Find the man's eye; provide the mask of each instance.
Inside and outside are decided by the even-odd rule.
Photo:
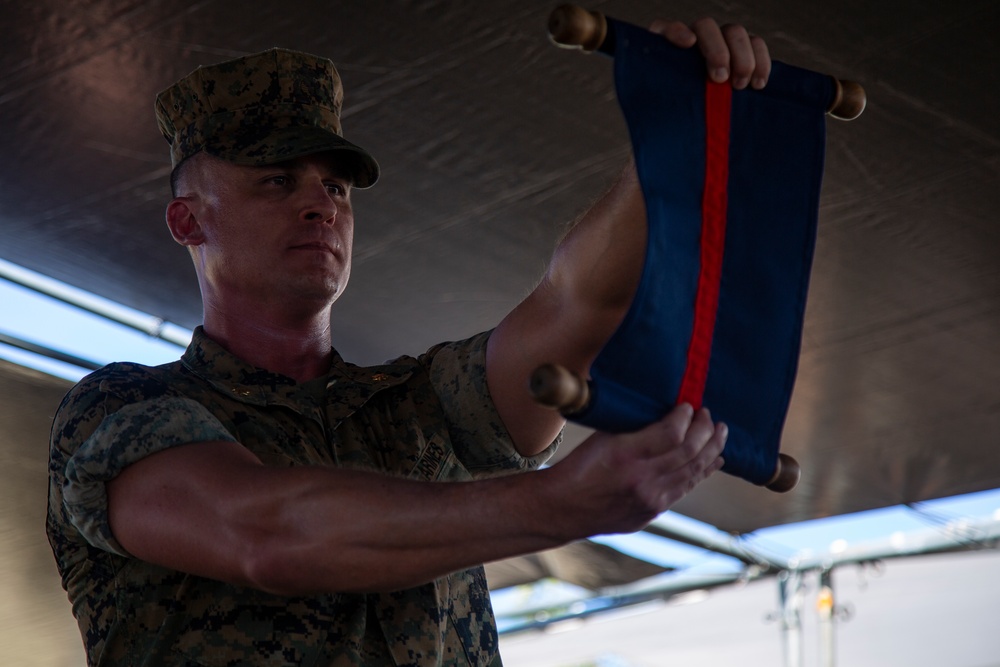
[[[326,188],[331,194],[338,195],[343,195],[345,192],[345,188],[340,183],[326,183]]]
[[[272,184],[276,185],[281,186],[287,185],[290,181],[289,177],[284,175],[276,175],[268,178],[267,181]]]

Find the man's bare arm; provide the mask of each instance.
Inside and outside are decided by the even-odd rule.
[[[502,321],[490,338],[487,354],[487,376],[492,398],[519,451],[526,456],[538,453],[550,443],[564,423],[558,413],[535,405],[527,389],[531,373],[541,364],[557,363],[586,377],[594,359],[620,324],[629,307],[640,280],[644,260],[646,240],[645,207],[634,166],[630,163],[612,188],[577,223],[558,246],[547,271],[537,288]],[[681,48],[697,45],[705,57],[709,76],[716,81],[731,80],[733,87],[763,87],[770,72],[770,59],[765,43],[739,26],[720,26],[711,19],[699,19],[689,27],[677,21],[655,21],[650,28]]]
[[[479,563],[553,547],[594,534],[633,531],[642,527],[720,467],[726,427],[713,425],[709,413],[681,405],[660,422],[634,434],[619,436],[595,435],[557,465],[542,471],[475,482],[431,483],[395,478],[375,473],[323,467],[266,468],[251,452],[234,442],[195,443],[161,451],[130,466],[108,484],[110,524],[115,537],[133,556],[165,567],[279,594],[388,591],[413,586]]]

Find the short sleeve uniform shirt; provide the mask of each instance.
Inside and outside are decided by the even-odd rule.
[[[168,570],[134,558],[116,541],[108,526],[105,484],[130,464],[165,448],[202,441],[229,440],[240,442],[269,466],[321,465],[367,469],[424,481],[458,481],[537,468],[549,453],[528,459],[517,454],[489,396],[485,375],[487,332],[461,342],[438,345],[418,358],[402,357],[382,366],[358,368],[335,355],[328,375],[303,383],[247,365],[210,339],[199,328],[181,360],[160,367],[115,363],[85,378],[67,395],[53,423],[47,532],[92,665],[498,665],[497,638],[483,568],[477,567],[410,589],[378,594],[333,594],[288,598]]]

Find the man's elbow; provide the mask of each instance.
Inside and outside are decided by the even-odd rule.
[[[285,596],[307,595],[331,591],[323,591],[320,583],[319,568],[310,568],[293,556],[294,550],[275,543],[270,539],[252,539],[246,541],[239,559],[239,581],[235,582],[270,594]]]
[[[274,595],[291,596],[345,593],[349,594],[390,592],[415,585],[413,581],[394,576],[394,567],[378,567],[373,558],[366,558],[359,554],[353,557],[344,555],[347,549],[338,549],[339,555],[319,556],[308,547],[294,546],[284,543],[276,543],[272,540],[255,540],[246,550],[241,560],[242,584]]]

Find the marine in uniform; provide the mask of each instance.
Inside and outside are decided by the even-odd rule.
[[[564,240],[542,285],[494,330],[368,369],[344,362],[328,343],[330,309],[347,281],[352,233],[349,188],[373,185],[379,165],[365,150],[343,139],[340,122],[342,87],[333,62],[310,54],[276,49],[196,70],[160,94],[155,107],[160,129],[170,146],[175,190],[184,188],[181,171],[198,160],[238,171],[289,163],[289,175],[268,176],[262,187],[291,201],[303,226],[341,226],[340,236],[301,243],[332,268],[317,289],[320,306],[303,303],[254,302],[253,286],[240,285],[214,253],[227,244],[267,245],[251,236],[268,225],[222,233],[195,225],[193,200],[211,195],[176,192],[166,215],[173,237],[192,249],[206,305],[206,320],[179,361],[159,367],[114,363],[83,379],[62,402],[52,428],[47,532],[91,665],[500,665],[496,630],[481,562],[555,546],[598,533],[637,530],[720,467],[726,428],[682,405],[653,427],[621,437],[596,434],[558,465],[533,474],[551,454],[563,421],[524,397],[527,373],[548,356],[583,373],[626,311],[639,273],[643,234],[624,234],[623,251],[605,252],[609,233],[644,224],[638,185],[632,169]],[[268,364],[274,350],[244,346],[244,333],[284,307],[283,316],[313,308],[306,320],[319,327],[305,365]],[[705,51],[734,41],[713,23],[684,34],[675,23],[660,27],[675,42],[701,42]],[[766,58],[755,64],[745,44],[731,60],[746,75],[767,76]],[[342,485],[366,496],[362,504],[332,503],[322,491]],[[382,504],[403,514],[396,534],[371,522],[387,516]],[[240,275],[269,290],[268,281],[243,265]],[[731,64],[729,53],[709,59],[709,67]],[[370,564],[343,554],[378,553]],[[369,551],[349,551],[366,540],[376,543]],[[244,310],[225,311],[235,300]]]

